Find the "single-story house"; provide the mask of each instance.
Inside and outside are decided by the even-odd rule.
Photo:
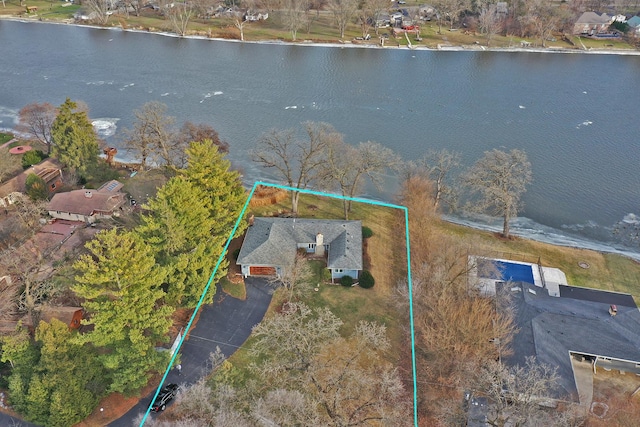
[[[593,35],[608,32],[609,27],[612,23],[614,18],[604,13],[599,14],[595,12],[584,12],[574,24],[573,34],[580,35]]]
[[[244,277],[253,276],[282,276],[286,270],[294,265],[295,257],[298,249],[303,249],[312,256],[325,259],[332,278],[337,279],[347,276],[357,279],[363,267],[362,238],[362,225],[360,221],[283,218],[269,218],[261,217],[254,219],[252,224],[248,227],[243,244],[237,259]]]
[[[518,330],[513,339],[511,347],[514,352],[501,358],[506,364],[524,364],[527,357],[535,356],[537,362],[556,367],[559,378],[559,387],[550,397],[576,401],[588,406],[592,402],[580,401],[590,395],[587,388],[593,386],[580,381],[574,373],[574,365],[583,364],[597,376],[598,369],[611,370],[640,374],[640,312],[631,295],[565,285],[559,285],[559,296],[550,296],[548,289],[522,282],[517,283],[508,282],[498,285],[500,292],[508,293],[513,307]]]
[[[106,183],[96,190],[92,189],[87,189],[75,190],[68,192],[55,194],[49,203],[47,209],[50,216],[57,219],[63,219],[73,221],[82,221],[86,223],[94,223],[97,219],[110,218],[126,203],[126,195],[120,191],[124,185],[120,182],[113,180]]]

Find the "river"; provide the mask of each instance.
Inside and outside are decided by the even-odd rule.
[[[119,147],[122,129],[131,126],[133,110],[152,100],[164,102],[179,124],[186,120],[212,125],[231,146],[230,159],[241,169],[248,183],[259,178],[273,178],[248,160],[247,154],[265,130],[298,126],[305,120],[331,122],[350,144],[371,139],[391,147],[406,159],[418,158],[429,149],[446,148],[460,152],[467,167],[489,149],[525,149],[532,164],[534,180],[524,198],[525,207],[513,228],[514,233],[554,243],[629,252],[640,259],[639,249],[621,246],[612,234],[612,226],[632,214],[640,214],[640,122],[638,118],[640,93],[640,57],[632,55],[459,51],[454,52],[400,49],[376,49],[255,43],[193,39],[74,26],[0,21],[0,127],[13,128],[19,108],[34,101],[60,105],[66,97],[86,102],[103,138],[111,145]],[[468,224],[478,227],[489,226],[475,219]],[[390,198],[391,194],[376,194],[375,197]]]

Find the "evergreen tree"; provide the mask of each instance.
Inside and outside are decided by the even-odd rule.
[[[179,171],[185,178],[202,191],[205,202],[211,218],[214,222],[214,226],[211,231],[213,235],[224,235],[225,241],[232,230],[245,202],[247,197],[241,182],[239,172],[230,169],[230,162],[211,140],[206,140],[199,142],[192,142],[186,151],[188,156],[188,167]],[[247,225],[242,222],[234,237],[241,235]]]
[[[48,192],[44,180],[39,176],[32,173],[27,176],[25,184],[27,194],[31,200],[35,201],[40,200],[46,200],[48,197]]]
[[[211,231],[216,225],[207,208],[205,198],[201,190],[179,175],[171,179],[159,190],[155,198],[151,199],[146,206],[150,213],[142,217],[143,223],[137,230],[143,240],[153,248],[158,265],[167,267],[166,289],[167,293],[166,302],[173,305],[183,305],[187,307],[195,307],[222,250],[224,242],[221,238],[212,238]]]
[[[192,142],[186,152],[188,157],[188,168],[177,170],[177,176],[171,179],[147,205],[150,214],[143,217],[143,224],[135,231],[153,248],[158,264],[168,268],[167,285],[167,303],[195,308],[240,213],[246,197],[238,172],[230,170],[230,163],[210,139],[199,142]],[[228,261],[224,259],[215,277],[216,281],[225,275],[228,267]],[[211,303],[216,290],[212,285],[205,298],[204,303]],[[244,223],[238,230],[237,236],[244,230]]]
[[[111,381],[108,391],[131,393],[147,384],[150,374],[159,370],[167,363],[166,355],[155,350],[157,343],[165,339],[171,322],[171,307],[159,304],[166,294],[160,287],[166,276],[166,270],[156,264],[151,247],[145,244],[137,234],[131,232],[119,233],[114,229],[100,233],[86,245],[89,253],[82,256],[74,265],[78,272],[72,290],[80,297],[85,299],[84,307],[91,319],[85,322],[93,325],[94,330],[78,337],[79,343],[90,343],[100,350],[97,357],[110,375]]]
[[[67,325],[53,318],[51,324],[41,321],[36,331],[36,341],[40,350],[40,360],[37,369],[42,375],[43,382],[50,391],[48,402],[49,416],[46,425],[63,427],[75,424],[89,415],[97,403],[100,396],[104,391],[107,379],[104,371],[98,361],[95,351],[92,347],[80,345],[74,338],[78,332],[70,330]],[[93,390],[89,389],[96,381],[102,383],[101,387]]]
[[[77,104],[68,98],[60,107],[58,114],[52,125],[51,134],[53,143],[52,152],[52,156],[58,159],[67,166],[75,170],[85,173],[92,170],[97,163],[99,151],[98,143],[98,139],[92,125],[84,111],[77,111]]]

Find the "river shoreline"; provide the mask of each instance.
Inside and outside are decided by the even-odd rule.
[[[621,55],[640,56],[640,50],[626,49],[575,49],[552,47],[548,48],[488,47],[480,45],[468,45],[438,44],[437,48],[417,45],[409,46],[390,43],[386,46],[382,46],[376,43],[356,43],[349,41],[331,43],[327,42],[316,42],[312,40],[303,40],[298,42],[278,40],[243,40],[210,37],[198,35],[190,35],[180,36],[174,33],[159,31],[152,31],[141,29],[114,27],[106,27],[97,25],[83,24],[66,20],[62,21],[44,21],[37,18],[26,19],[8,15],[0,15],[0,20],[6,20],[16,22],[74,26],[84,28],[147,34],[153,34],[167,37],[237,43],[276,45],[305,46],[343,48],[388,49],[425,51],[472,52],[484,51],[489,52],[524,53],[588,54],[603,55]]]
[[[246,111],[251,111],[251,114],[258,113],[261,117],[270,116],[273,109],[273,117],[285,124],[290,116],[295,120],[311,117],[320,117],[324,120],[333,121],[337,115],[330,113],[335,110],[341,112],[351,105],[351,100],[340,99],[337,103],[325,99],[310,87],[300,86],[300,92],[288,91],[282,85],[278,86],[280,91],[284,91],[286,95],[281,97],[280,93],[273,95],[268,91],[261,91],[260,84],[246,83],[237,84],[233,82],[236,78],[226,78],[222,75],[208,78],[207,83],[197,82],[198,90],[192,91],[191,86],[182,84],[171,90],[167,89],[175,80],[182,83],[183,79],[159,79],[160,83],[156,83],[153,79],[149,80],[131,79],[127,77],[120,76],[113,81],[105,81],[112,78],[111,73],[106,65],[102,67],[98,73],[92,73],[91,77],[78,78],[74,77],[69,77],[67,69],[74,69],[72,65],[63,65],[63,70],[56,70],[57,75],[54,77],[58,83],[65,83],[64,91],[57,89],[51,92],[55,94],[55,99],[64,99],[71,91],[73,96],[82,100],[85,95],[94,97],[88,100],[92,102],[107,100],[106,104],[113,105],[112,107],[104,108],[100,112],[94,113],[96,118],[118,117],[112,120],[123,120],[118,125],[126,127],[128,123],[121,107],[116,106],[121,104],[120,98],[130,109],[129,105],[135,106],[142,99],[152,99],[165,100],[165,95],[170,97],[170,104],[181,107],[178,111],[183,114],[188,113],[191,118],[202,121],[204,116],[210,112],[216,112],[216,121],[222,123],[221,127],[228,126],[223,135],[238,144],[238,153],[249,148],[247,141],[252,141],[243,134],[257,135],[258,131],[250,127],[248,131],[237,132],[229,130],[239,128],[234,119],[225,123],[225,116],[220,112],[229,110],[244,115]],[[294,43],[275,40],[253,41],[247,41],[246,48],[240,49],[244,55],[230,55],[243,45],[220,44],[208,45],[195,42],[182,42],[174,40],[130,36],[128,42],[140,46],[148,44],[154,49],[155,55],[167,53],[168,58],[170,53],[194,52],[198,54],[201,47],[210,47],[218,50],[225,55],[225,61],[212,64],[208,61],[198,61],[194,58],[194,64],[200,64],[200,66],[193,65],[194,69],[203,69],[213,64],[218,74],[221,68],[232,70],[235,77],[239,67],[233,67],[234,62],[230,62],[231,58],[235,60],[237,56],[246,63],[246,58],[260,56],[262,52],[269,52],[273,50],[280,52],[288,52],[295,56],[296,53],[304,53],[304,57],[317,62],[318,68],[325,71],[316,73],[305,66],[297,67],[301,70],[308,71],[316,78],[322,77],[323,75],[334,76],[333,80],[329,82],[325,79],[320,79],[324,83],[335,83],[335,87],[344,89],[344,79],[334,77],[342,74],[335,70],[342,70],[341,64],[348,64],[361,56],[357,51],[350,51],[354,55],[349,54],[345,56],[339,52],[347,53],[343,48],[362,48],[385,49],[378,46],[359,45],[348,43],[344,44],[336,43],[317,43],[300,41],[299,43]],[[523,212],[524,217],[520,218],[513,232],[523,238],[541,241],[562,246],[590,248],[602,252],[617,252],[629,249],[634,255],[638,251],[636,247],[622,247],[615,242],[615,236],[609,237],[612,226],[626,214],[637,210],[637,203],[632,206],[626,207],[613,217],[601,219],[596,215],[572,216],[563,218],[552,225],[543,225],[551,222],[538,221],[533,208],[532,213]],[[467,47],[444,46],[439,50],[460,51],[467,51],[466,55],[431,54],[436,50],[423,47],[416,49],[424,52],[420,54],[414,54],[402,51],[409,50],[406,46],[399,47],[395,46],[388,47],[390,50],[383,55],[381,51],[371,51],[367,57],[380,58],[376,64],[381,63],[388,57],[398,59],[392,67],[385,67],[383,63],[381,67],[376,70],[386,70],[387,74],[401,68],[403,76],[413,76],[410,80],[420,82],[428,76],[432,79],[434,74],[455,70],[451,68],[436,68],[434,63],[454,63],[462,66],[460,75],[471,76],[477,65],[473,62],[480,57],[490,58],[490,55],[474,54],[480,50],[477,45]],[[149,34],[148,30],[123,29],[119,27],[106,27],[79,25],[74,23],[45,21],[43,23],[62,25],[71,25],[75,27],[117,31],[121,32],[102,33],[82,30],[62,30],[63,26],[58,28],[63,31],[55,31],[54,27],[47,29],[22,26],[24,28],[13,28],[20,25],[7,23],[6,30],[17,31],[29,40],[29,33],[38,34],[42,33],[60,34],[61,38],[51,37],[56,42],[46,43],[47,47],[51,52],[55,52],[58,46],[72,46],[73,39],[82,38],[89,38],[104,42],[113,38],[114,44],[121,39],[123,34],[132,33],[142,33]],[[525,97],[515,96],[510,98],[510,105],[500,110],[500,115],[493,117],[491,121],[499,120],[496,123],[504,128],[512,129],[515,123],[525,124],[538,122],[539,118],[531,117],[532,113],[543,117],[546,121],[554,119],[558,115],[553,106],[549,107],[543,102],[546,98],[535,96],[538,92],[528,89],[532,92]],[[583,112],[578,115],[569,115],[568,120],[562,120],[570,130],[565,132],[563,128],[549,138],[553,139],[562,135],[563,141],[570,141],[553,147],[554,152],[572,151],[587,148],[585,141],[596,141],[601,133],[594,132],[605,127],[605,123],[611,123],[611,118],[602,118],[599,122],[593,119],[601,116],[587,112]],[[387,97],[378,97],[370,104],[356,105],[361,111],[365,111],[364,117],[370,121],[372,116],[377,120],[385,121],[392,120],[401,130],[407,126],[411,129],[413,119],[410,115],[417,115],[418,109],[402,89],[402,85],[394,83],[394,90],[391,95],[404,101],[400,109],[395,102],[395,98],[388,102]],[[19,84],[12,84],[12,87],[28,87],[37,88],[30,92],[29,98],[35,94],[47,94],[51,83],[45,81],[51,78],[49,71],[44,70],[29,74],[28,70],[37,69],[38,60],[37,49],[33,45],[34,41],[30,41],[24,47],[18,50],[15,57],[15,61],[7,61],[7,63],[22,64],[18,69],[8,67],[9,74],[13,73],[21,77],[14,79]],[[595,64],[614,62],[621,62],[635,64],[635,58],[631,56],[606,57],[619,52],[615,51],[601,51],[603,52],[573,50],[561,53],[586,53],[590,54],[601,53],[601,56],[566,57],[570,64],[588,61]],[[555,64],[555,69],[558,69],[558,65],[567,62],[557,55],[535,55],[491,55],[492,60],[500,60],[500,64],[512,62],[522,64],[530,61],[541,64],[551,63]],[[552,180],[548,186],[545,181],[544,192],[538,192],[536,201],[526,205],[534,207],[542,205],[552,209],[557,205],[549,201],[554,201],[552,191],[565,191],[564,187],[554,188],[553,184],[564,179],[564,175],[560,174],[557,180]],[[572,86],[570,92],[576,96],[586,100],[593,96],[595,100],[604,94],[598,94],[597,87],[590,88],[591,83],[604,79],[595,79],[590,75],[588,79],[582,79],[579,84]],[[77,50],[82,54],[69,57],[71,61],[76,66],[81,66],[82,61],[75,61],[76,58],[92,58],[98,61],[102,55],[97,44],[91,41],[87,43],[79,43]],[[459,104],[463,106],[459,108],[452,101],[450,110],[444,110],[442,105],[436,105],[438,110],[442,110],[442,114],[432,115],[431,120],[436,120],[444,126],[447,117],[455,117],[470,109],[463,109],[465,102]],[[518,87],[538,87],[534,76],[527,77],[527,81],[523,81],[515,76],[504,76],[495,80],[500,84],[495,88],[505,87],[501,84],[512,79],[519,82]],[[359,73],[358,84],[360,88],[366,86],[371,87],[382,83],[377,83],[378,73],[368,73],[364,70]],[[254,178],[264,178],[264,176],[249,165],[247,165],[245,184],[250,186]],[[20,105],[11,105],[12,111],[7,110],[6,118],[3,125],[11,129],[13,123],[12,119],[17,113]],[[503,49],[497,48],[492,50],[496,52],[504,51],[511,52],[526,52],[559,53],[556,51],[549,50],[519,49]],[[211,40],[216,41],[229,41],[233,43],[244,43],[238,40],[216,39],[200,36],[191,36],[187,39]],[[469,221],[468,226],[475,229],[486,229],[487,224],[482,221]],[[340,49],[288,49],[289,46],[338,47]],[[412,64],[416,61],[426,58],[433,59],[423,63],[420,67],[404,67],[405,64]],[[336,123],[341,124],[343,129],[357,128],[357,124],[340,122],[339,117]],[[289,66],[282,65],[282,69],[286,76],[290,77],[294,75]],[[603,158],[594,159],[589,170],[598,171],[597,164]],[[595,198],[594,203],[588,206],[593,206],[594,212],[603,208]],[[180,38],[175,34],[157,32],[155,34],[167,37]],[[36,20],[11,19],[20,23],[41,22]],[[286,62],[286,56],[282,55],[282,57],[278,56],[277,66]],[[578,145],[574,140],[574,136],[579,134],[584,141]],[[114,49],[105,44],[105,55],[110,55]],[[247,92],[242,90],[250,90],[252,102],[245,102]],[[247,126],[259,127],[252,124],[257,120],[252,119],[247,122]],[[26,83],[22,83],[24,74],[31,76]],[[121,160],[118,155],[117,161],[130,161],[125,154]],[[239,153],[234,161],[246,160]],[[398,140],[413,141],[406,137],[397,136]],[[250,73],[242,74],[243,78],[237,77],[241,81],[245,80]],[[611,177],[603,172],[598,172],[598,176]],[[13,94],[12,90],[8,86],[5,94]],[[133,52],[130,58],[138,58],[137,53]],[[67,49],[62,49],[57,55],[63,55]],[[276,113],[277,109],[284,111],[286,115]],[[429,89],[429,96],[433,95],[435,89]],[[269,54],[260,60],[268,61]],[[426,91],[422,90],[419,96],[425,96]],[[364,140],[372,137],[367,135],[360,138]],[[567,197],[572,198],[574,193],[570,191]],[[576,130],[572,130],[574,121],[577,125]],[[495,69],[486,75],[495,75]],[[584,123],[592,124],[591,119],[597,124],[590,126]],[[419,72],[411,73],[415,68],[419,68]],[[467,99],[465,94],[458,101]],[[586,162],[589,163],[590,157],[586,155]],[[317,105],[321,105],[322,109],[317,111]],[[457,92],[453,91],[451,95],[458,96]],[[247,66],[243,68],[251,71],[251,67]],[[304,97],[298,97],[299,93],[304,93]],[[23,102],[29,102],[31,99],[25,98]],[[508,91],[497,91],[503,93],[508,95]],[[436,135],[436,129],[434,129],[431,135]],[[554,220],[553,216],[549,213],[548,217]],[[62,45],[59,40],[66,40]],[[298,66],[302,63],[308,61],[299,61]],[[583,191],[579,186],[576,191]],[[632,52],[626,51],[622,54],[628,54]],[[530,86],[528,84],[529,80],[533,80]],[[355,96],[361,92],[354,91]],[[259,129],[267,128],[266,124]],[[481,122],[479,130],[483,130]],[[169,75],[172,69],[167,69]],[[221,94],[221,96],[214,96],[214,94]],[[487,111],[494,111],[487,107]],[[453,138],[456,142],[460,138]],[[534,194],[532,187],[530,194]],[[389,199],[386,195],[382,199]],[[606,75],[602,72],[597,75]],[[404,121],[405,116],[410,118]],[[242,165],[236,164],[236,166],[244,167]],[[22,61],[21,57],[28,60]],[[157,64],[163,64],[160,60]],[[578,71],[586,69],[582,67]],[[441,91],[435,91],[441,95]],[[409,92],[412,96],[415,92]],[[254,105],[260,105],[254,109]],[[619,179],[613,181],[619,183]],[[485,114],[484,110],[479,113]],[[474,114],[479,115],[476,110]],[[529,214],[531,219],[527,220]],[[387,84],[385,79],[383,84]],[[422,87],[429,86],[423,84]],[[236,91],[232,93],[232,88]],[[17,99],[21,97],[13,96]],[[268,121],[270,126],[272,121]],[[520,70],[521,66],[516,68]]]

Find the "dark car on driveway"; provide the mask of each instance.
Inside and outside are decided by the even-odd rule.
[[[178,384],[168,384],[163,387],[154,402],[151,409],[154,412],[160,412],[165,410],[167,405],[170,401],[174,399],[178,391]]]

